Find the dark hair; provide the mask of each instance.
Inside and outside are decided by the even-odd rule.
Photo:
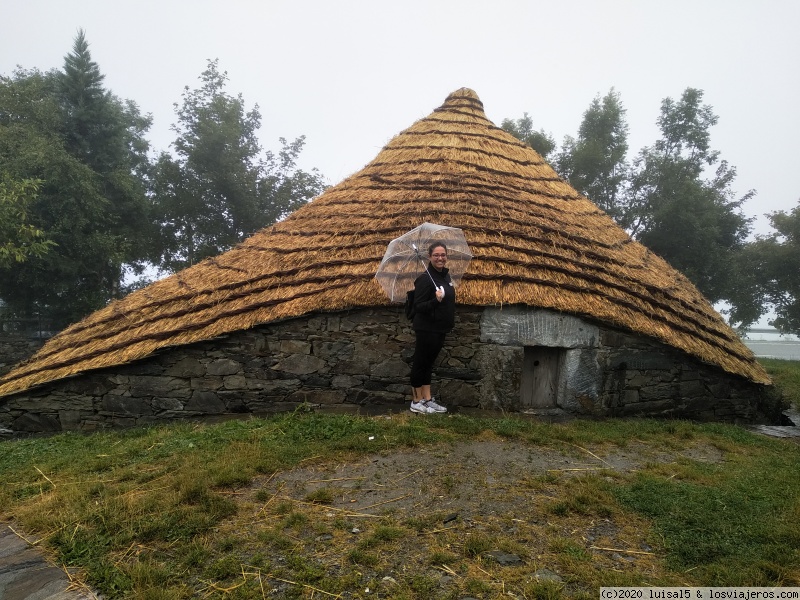
[[[428,255],[431,256],[435,248],[440,247],[444,248],[446,254],[447,252],[447,248],[444,242],[433,242],[428,248]]]

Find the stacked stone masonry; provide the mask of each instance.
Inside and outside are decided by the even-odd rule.
[[[42,347],[44,340],[11,334],[0,333],[0,376],[4,375],[12,369],[14,365],[32,356],[38,349]]]
[[[385,405],[405,411],[410,395],[408,380],[415,336],[399,307],[324,314],[284,321],[169,351],[129,365],[91,372],[0,399],[0,427],[13,433],[70,430],[92,431],[112,427],[130,427],[182,419],[246,413],[258,415],[295,409],[302,406]],[[664,345],[563,314],[520,308],[462,308],[434,371],[434,394],[451,407],[519,410],[525,347],[544,346],[560,349],[556,409],[571,414],[598,417],[637,415],[735,422],[777,422],[781,412],[769,389],[703,364]]]

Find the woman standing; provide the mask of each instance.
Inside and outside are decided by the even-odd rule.
[[[415,350],[410,379],[413,397],[410,408],[412,412],[424,414],[448,412],[446,408],[436,403],[431,394],[431,382],[433,365],[444,344],[446,333],[453,329],[455,314],[455,290],[446,267],[447,259],[447,248],[443,242],[435,242],[428,247],[430,262],[425,272],[416,279],[414,301],[415,312],[413,323],[416,339]]]

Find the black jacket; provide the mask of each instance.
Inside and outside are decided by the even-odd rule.
[[[414,297],[415,315],[413,321],[413,329],[422,331],[447,332],[454,328],[455,312],[455,289],[450,278],[448,269],[444,268],[441,273],[429,264],[427,272],[421,274],[415,281],[415,292]],[[436,297],[436,289],[431,279],[435,281],[437,286],[445,286],[445,296],[440,303]]]

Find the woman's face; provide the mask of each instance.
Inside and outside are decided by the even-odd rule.
[[[445,248],[440,246],[436,246],[438,247],[433,248],[430,256],[431,262],[436,269],[440,270],[445,267],[447,260],[447,252]]]

